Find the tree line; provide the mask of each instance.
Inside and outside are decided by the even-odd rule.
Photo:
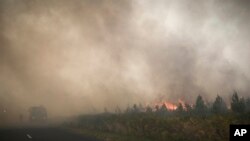
[[[156,114],[164,116],[169,115],[190,115],[205,116],[213,114],[223,114],[234,113],[238,114],[245,113],[250,113],[250,98],[245,99],[244,97],[239,97],[238,93],[235,90],[232,96],[230,103],[230,107],[226,105],[226,104],[222,97],[218,95],[216,97],[213,103],[206,103],[201,95],[197,96],[194,106],[187,103],[180,103],[178,104],[176,109],[172,110],[168,109],[165,104],[160,105],[162,106],[157,105],[154,107],[149,107],[151,106],[143,107],[140,103],[139,105],[135,104],[134,103],[133,107],[128,107],[123,114],[147,113]],[[117,114],[121,114],[121,110],[117,107],[115,111]]]
[[[104,113],[91,115],[81,115],[75,120],[65,124],[66,126],[80,129],[89,134],[95,136],[99,136],[107,138],[111,138],[111,140],[115,140],[122,141],[127,140],[160,141],[171,140],[175,141],[180,140],[193,141],[197,140],[208,141],[212,140],[217,141],[224,141],[229,140],[228,138],[229,124],[250,124],[250,98],[239,97],[237,92],[235,91],[231,98],[230,104],[227,105],[221,96],[217,95],[214,101],[206,103],[201,95],[197,96],[195,103],[191,105],[187,103],[179,103],[176,107],[171,110],[164,104],[153,107],[147,106],[145,107],[140,104],[135,104],[123,111],[118,107],[116,108],[115,113],[110,113],[106,107]],[[126,137],[136,137],[132,139]]]

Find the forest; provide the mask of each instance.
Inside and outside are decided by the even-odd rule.
[[[165,141],[169,140],[174,141],[224,141],[229,140],[229,124],[250,124],[250,98],[239,97],[238,93],[235,91],[231,97],[231,101],[229,106],[224,102],[223,98],[218,95],[211,104],[205,103],[203,97],[199,94],[194,105],[183,103],[179,103],[177,107],[172,109],[163,104],[162,106],[157,105],[154,107],[149,106],[145,107],[134,104],[133,107],[129,107],[123,112],[117,107],[116,111],[113,114],[106,109],[104,113],[92,115],[80,115],[74,120],[64,123],[64,126],[72,130],[86,135],[93,136],[99,139],[106,140],[110,140],[125,141],[129,140],[146,141]]]

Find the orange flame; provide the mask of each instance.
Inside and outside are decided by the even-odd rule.
[[[179,104],[181,104],[183,107],[185,111],[186,107],[185,101],[184,101],[180,99],[179,99],[177,103],[178,103],[178,104],[172,103],[168,101],[155,102],[153,105],[156,106],[160,107],[159,108],[163,105],[165,105],[168,110],[172,111],[177,109],[178,105]]]
[[[186,107],[186,106],[185,102],[183,100],[179,99],[178,101],[180,105],[181,104],[184,110],[188,109]]]
[[[178,107],[174,104],[169,102],[164,102],[165,105],[168,110],[176,110],[177,108]]]
[[[160,106],[165,105],[168,110],[176,110],[177,109],[177,105],[174,104],[170,102],[164,101],[160,102],[158,102],[153,105],[157,106],[162,107]]]

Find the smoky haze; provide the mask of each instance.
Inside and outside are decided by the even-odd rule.
[[[0,0],[0,102],[1,114],[4,108],[11,118],[15,119],[17,114],[26,113],[29,106],[40,105],[46,107],[50,117],[74,115],[84,113],[95,113],[102,112],[105,106],[111,111],[117,106],[123,109],[134,103],[149,103],[156,100],[163,99],[174,101],[181,99],[192,103],[199,94],[212,101],[218,93],[227,100],[231,97],[233,90],[238,90],[241,96],[249,96],[250,61],[250,33],[249,2],[245,0],[197,0],[147,0],[143,1],[131,0],[42,0]]]

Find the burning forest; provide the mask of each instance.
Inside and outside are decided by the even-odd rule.
[[[230,124],[249,124],[250,64],[250,23],[249,12],[250,2],[245,0],[123,0],[0,0],[0,128],[11,127],[29,127],[33,134],[33,126],[47,126],[46,131],[35,130],[37,136],[43,132],[59,134],[60,131],[48,127],[53,125],[59,128],[64,128],[99,138],[103,140],[135,140],[152,141],[181,140],[204,141],[208,140],[219,141],[228,139],[228,129]],[[0,129],[0,141],[2,136],[12,132],[3,133]],[[7,137],[18,137],[12,134]],[[33,138],[30,133],[27,138]]]
[[[145,106],[135,104],[131,107],[129,107],[124,111],[118,110],[119,108],[113,112],[104,111],[103,113],[91,115],[83,115],[76,117],[73,121],[66,122],[64,126],[76,131],[79,130],[84,133],[99,138],[107,138],[111,140],[127,140],[156,141],[174,140],[196,141],[200,140],[207,141],[216,140],[224,141],[229,140],[229,124],[250,124],[250,97],[245,98],[239,96],[236,90],[232,95],[230,105],[227,105],[221,96],[217,95],[213,102],[209,103],[205,102],[202,96],[198,95],[194,104],[188,104],[181,100],[176,104],[165,101],[157,102],[157,103]]]

